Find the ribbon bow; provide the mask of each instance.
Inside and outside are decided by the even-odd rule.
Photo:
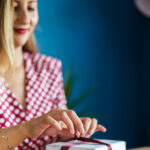
[[[66,142],[74,140],[79,140],[84,142],[81,142],[75,143],[64,145],[66,146],[62,146],[61,150],[69,150],[70,147],[76,145],[81,144],[85,144],[85,142],[89,142],[96,143],[100,144],[105,145],[108,147],[108,150],[112,150],[112,148],[110,144],[102,142],[102,141],[97,140],[89,138],[81,137],[79,138],[72,138],[68,140],[64,141]]]

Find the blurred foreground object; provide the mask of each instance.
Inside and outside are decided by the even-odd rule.
[[[150,18],[150,0],[135,0],[135,4],[138,10],[147,17]]]

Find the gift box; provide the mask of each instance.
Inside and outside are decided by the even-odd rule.
[[[101,139],[103,140],[96,139],[84,138],[80,138],[78,139],[70,139],[69,141],[63,142],[59,142],[46,145],[46,150],[126,150],[126,143],[125,141],[109,140]]]

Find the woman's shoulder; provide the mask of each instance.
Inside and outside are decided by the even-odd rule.
[[[43,54],[39,53],[39,52],[35,54],[31,54],[27,52],[22,53],[24,54],[24,57],[28,64],[30,64],[34,66],[37,71],[39,71],[43,70],[43,69],[51,72],[52,71],[57,71],[57,72],[61,71],[62,67],[62,63],[61,60],[52,56],[50,56]],[[30,61],[29,63],[27,62]]]

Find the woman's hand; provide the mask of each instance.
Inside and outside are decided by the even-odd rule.
[[[99,124],[98,123],[97,119],[93,118],[92,119],[87,117],[82,117],[84,118],[80,118],[84,126],[84,128],[85,132],[84,137],[88,137],[92,136],[95,132],[99,131],[104,132],[106,132],[106,128],[103,126]]]
[[[97,123],[99,122],[94,118],[90,119],[92,118],[84,117],[84,118],[80,118],[80,119],[82,122],[84,127],[84,131],[85,131],[83,136],[81,137],[88,137],[92,136],[95,132],[99,131],[106,132],[106,128],[103,126]],[[66,125],[61,121],[59,121],[59,123],[63,129],[62,130],[57,132],[57,134],[59,138],[58,140],[61,141],[67,140],[68,139],[73,138],[77,136],[78,137],[82,136],[81,135],[79,131],[78,130],[75,136],[75,134],[71,134],[68,129]],[[52,128],[47,129],[46,131],[51,133]]]
[[[29,138],[36,138],[40,136],[41,135],[49,135],[47,136],[57,135],[59,136],[61,141],[70,138],[77,136],[78,137],[89,137],[97,131],[100,131],[105,132],[106,130],[106,128],[101,125],[97,124],[97,120],[94,118],[92,119],[87,117],[83,118],[79,118],[76,113],[72,110],[64,109],[54,109],[56,110],[52,110],[46,114],[40,117],[33,119],[30,121],[25,123],[27,134]]]
[[[69,134],[73,135],[77,135],[79,131],[82,137],[84,134],[84,128],[83,124],[81,120],[73,110],[63,109],[56,109],[54,110],[53,110],[47,113],[49,115],[56,120],[62,124],[59,125],[63,126],[61,127],[66,129],[63,129],[69,131]]]
[[[38,136],[45,134],[43,135],[47,135],[47,133],[45,132],[47,128],[51,129],[51,132],[48,133],[49,136],[56,134],[57,132],[62,130],[62,129],[59,123],[53,118],[50,115],[46,114],[44,115],[43,115],[40,117],[33,119],[30,121],[24,123],[24,126],[26,134],[28,138],[35,138],[40,137]]]
[[[27,135],[27,137],[32,138],[36,138],[40,136],[41,135],[46,135],[50,136],[55,135],[63,129],[61,128],[65,128],[69,134],[74,135],[80,132],[81,135],[84,135],[84,129],[83,124],[79,117],[77,115],[73,110],[61,109],[55,109],[45,114],[40,117],[33,119],[32,120],[25,123],[25,127]],[[60,125],[59,122],[62,122]]]

